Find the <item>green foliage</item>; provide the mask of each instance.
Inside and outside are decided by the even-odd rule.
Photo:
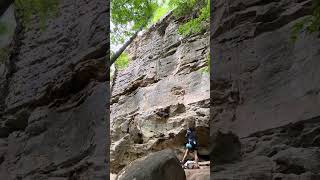
[[[39,17],[41,30],[44,30],[45,26],[45,23],[47,19],[57,14],[58,10],[59,0],[15,0],[15,7],[18,9],[20,17],[22,18],[22,22],[25,27],[28,27],[28,23],[29,23],[33,15]]]
[[[206,73],[210,73],[210,62],[211,64],[210,60],[211,62],[210,54],[211,53],[209,53],[206,59],[207,64],[208,65],[200,69],[201,72]]]
[[[210,16],[210,1],[208,0],[197,0],[199,1],[193,0],[170,0],[170,5],[175,8],[173,12],[175,16],[179,17],[181,16],[185,16],[196,12],[200,12],[197,14],[195,14],[197,17],[189,19],[188,21],[183,24],[179,26],[178,32],[182,35],[184,36],[188,36],[195,33],[199,33],[204,30],[204,22],[208,20]]]
[[[174,8],[173,14],[178,17],[184,16],[190,14],[188,13],[192,12],[195,7],[197,3],[200,3],[204,1],[202,0],[171,0],[169,4],[172,8]]]
[[[170,5],[169,7],[170,0],[164,0],[164,2],[160,3],[154,12],[153,15],[151,22],[151,23],[155,23],[165,15],[171,10]]]
[[[185,36],[187,36],[193,33],[198,33],[204,30],[204,22],[209,19],[210,11],[210,0],[112,0],[111,3],[111,32],[110,39],[112,45],[117,45],[122,44],[137,31],[141,30],[147,26],[151,23],[155,23],[169,11],[173,9],[174,15],[178,17],[185,16],[189,18],[187,22],[179,27],[179,33]]]
[[[111,30],[111,43],[115,44],[116,43],[123,43],[127,37],[131,36],[137,31],[147,26],[151,20],[155,11],[158,7],[158,3],[153,0],[112,0],[111,5],[111,21],[114,26]]]
[[[297,39],[299,34],[304,31],[311,33],[318,32],[320,29],[320,0],[313,0],[313,11],[312,15],[307,17],[296,23],[293,27],[291,34],[291,40],[294,41]]]
[[[0,22],[0,35],[5,34],[7,32],[7,28],[5,23],[4,22]]]
[[[128,56],[124,51],[115,62],[115,65],[118,70],[122,70],[126,68],[127,66],[128,68],[129,60]]]
[[[128,22],[132,22],[133,24],[132,28],[133,30],[137,30],[142,27],[146,26],[152,17],[154,11],[157,7],[157,3],[156,3],[151,0],[113,0],[111,4],[111,16],[112,22],[116,24],[120,24],[124,25],[128,23]]]

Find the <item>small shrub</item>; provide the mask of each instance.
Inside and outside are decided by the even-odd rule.
[[[210,58],[211,60],[210,55],[209,53],[206,59],[207,63],[207,66],[204,67],[200,69],[201,72],[206,73],[210,73],[210,65],[211,61]]]
[[[115,65],[118,70],[122,70],[126,68],[127,66],[128,68],[129,60],[128,56],[124,51],[115,62]]]
[[[208,0],[202,0],[198,1],[192,0],[172,0],[170,5],[175,7],[174,11],[174,15],[178,17],[185,16],[186,16],[193,13],[191,12],[197,12],[199,8],[199,14],[197,14],[195,18],[193,17],[183,24],[179,26],[178,30],[179,34],[183,35],[184,36],[188,36],[195,33],[199,33],[204,30],[205,30],[205,26],[204,23],[209,19],[210,15],[210,1]]]
[[[310,34],[311,33],[318,32],[320,29],[320,0],[313,0],[313,11],[312,15],[302,19],[302,20],[296,23],[293,27],[291,33],[291,39],[294,43],[298,37],[299,34],[305,31]]]
[[[45,21],[50,17],[57,15],[58,11],[59,0],[15,0],[15,6],[18,10],[20,16],[22,20],[22,24],[23,24],[25,28],[27,28],[33,14],[39,17],[40,23],[40,29],[44,31],[45,25]]]

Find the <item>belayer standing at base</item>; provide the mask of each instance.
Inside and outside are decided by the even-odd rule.
[[[182,160],[180,162],[184,164],[187,157],[189,153],[195,152],[194,153],[195,160],[194,158],[194,160],[196,164],[197,169],[199,167],[198,163],[197,146],[197,141],[196,137],[195,126],[194,122],[189,122],[188,124],[188,128],[185,136],[187,141],[185,144],[186,150]]]

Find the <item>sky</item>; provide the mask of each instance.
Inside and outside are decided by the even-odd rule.
[[[123,44],[113,44],[111,43],[110,47],[111,51],[115,52],[120,49]],[[162,7],[167,7],[168,10],[168,6],[169,0],[157,0],[159,4],[163,4],[164,6]],[[115,69],[114,64],[113,64],[110,69],[111,74],[113,74]],[[110,24],[110,29],[113,29],[115,27],[111,19]],[[130,28],[134,25],[132,24],[128,24],[126,27],[126,29],[132,29]],[[143,31],[139,33],[138,36],[142,35],[143,33]],[[128,38],[124,41],[126,42],[130,37],[126,37]]]

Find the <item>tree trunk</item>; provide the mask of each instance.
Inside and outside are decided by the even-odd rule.
[[[110,59],[110,62],[109,66],[111,66],[123,52],[132,42],[137,36],[139,32],[140,32],[142,28],[140,30],[136,31],[132,37],[129,37],[131,38],[127,41],[125,43]]]

